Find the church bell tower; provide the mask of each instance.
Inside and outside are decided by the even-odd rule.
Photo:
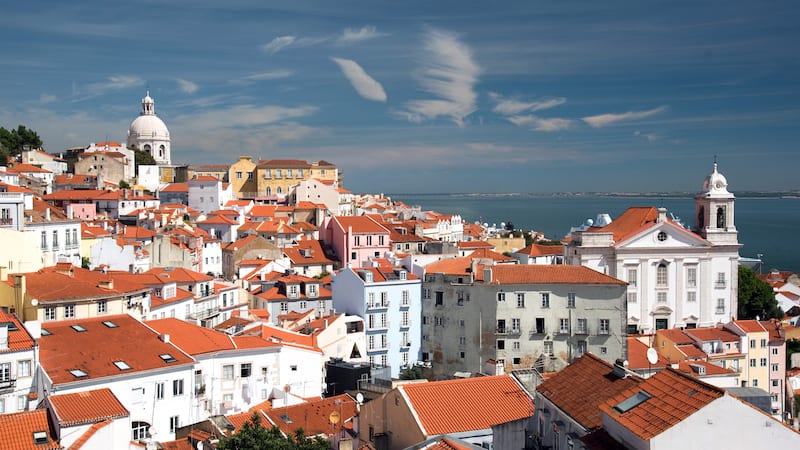
[[[728,183],[725,177],[719,172],[716,161],[713,166],[713,172],[705,178],[702,191],[695,196],[695,232],[707,240],[713,245],[738,245],[738,239],[734,219],[734,195],[727,190]]]

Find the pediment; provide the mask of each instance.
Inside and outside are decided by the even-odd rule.
[[[648,228],[635,235],[628,238],[616,244],[617,248],[633,249],[638,248],[657,249],[659,248],[670,249],[710,247],[710,244],[700,236],[691,231],[670,222],[664,222]]]
[[[668,315],[672,313],[673,311],[670,307],[665,305],[662,305],[655,308],[652,313],[654,315]]]

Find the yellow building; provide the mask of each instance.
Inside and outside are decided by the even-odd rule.
[[[308,162],[303,160],[287,159],[280,159],[262,160],[256,163],[251,156],[240,156],[239,161],[231,165],[228,173],[233,192],[236,198],[259,198],[267,200],[278,200],[284,198],[296,186],[301,182],[312,179],[317,179],[324,183],[334,186],[340,185],[340,173],[336,166],[326,161]]]
[[[230,166],[228,178],[235,197],[239,199],[244,198],[255,198],[258,194],[258,184],[254,178],[256,165],[253,161],[252,156],[240,156],[239,160]]]
[[[770,368],[769,359],[770,348],[769,343],[770,336],[768,330],[764,328],[760,322],[755,320],[735,320],[725,325],[725,328],[736,334],[742,338],[742,353],[746,353],[746,364],[742,367],[741,376],[742,386],[760,388],[765,390],[769,390],[770,381],[769,372]]]

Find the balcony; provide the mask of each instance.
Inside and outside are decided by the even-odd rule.
[[[724,314],[725,312],[725,308],[723,307],[718,307],[715,309],[715,313],[718,314]]]
[[[389,301],[387,300],[382,302],[375,301],[377,302],[368,302],[367,305],[367,309],[388,309],[389,307]]]
[[[714,285],[714,288],[717,289],[725,289],[726,287],[726,281],[724,280],[717,280]]]
[[[497,328],[495,334],[500,335],[517,335],[521,334],[521,332],[520,328],[508,327],[499,327],[501,328]]]
[[[400,328],[410,328],[411,326],[411,320],[407,320],[407,321],[401,323]]]
[[[198,310],[191,314],[190,313],[190,318],[194,319],[203,320],[215,316],[219,314],[219,307],[215,306],[207,309]]]
[[[14,221],[13,218],[9,217],[7,218],[0,218],[0,226],[7,227],[12,226],[14,225]]]
[[[4,380],[0,381],[0,393],[6,393],[14,390],[14,389],[16,385],[16,380],[11,378]]]

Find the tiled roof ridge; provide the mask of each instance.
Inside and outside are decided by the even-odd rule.
[[[77,450],[81,449],[86,442],[95,434],[101,429],[108,425],[112,423],[112,419],[105,419],[105,420],[95,423],[85,432],[70,446],[70,450]]]

